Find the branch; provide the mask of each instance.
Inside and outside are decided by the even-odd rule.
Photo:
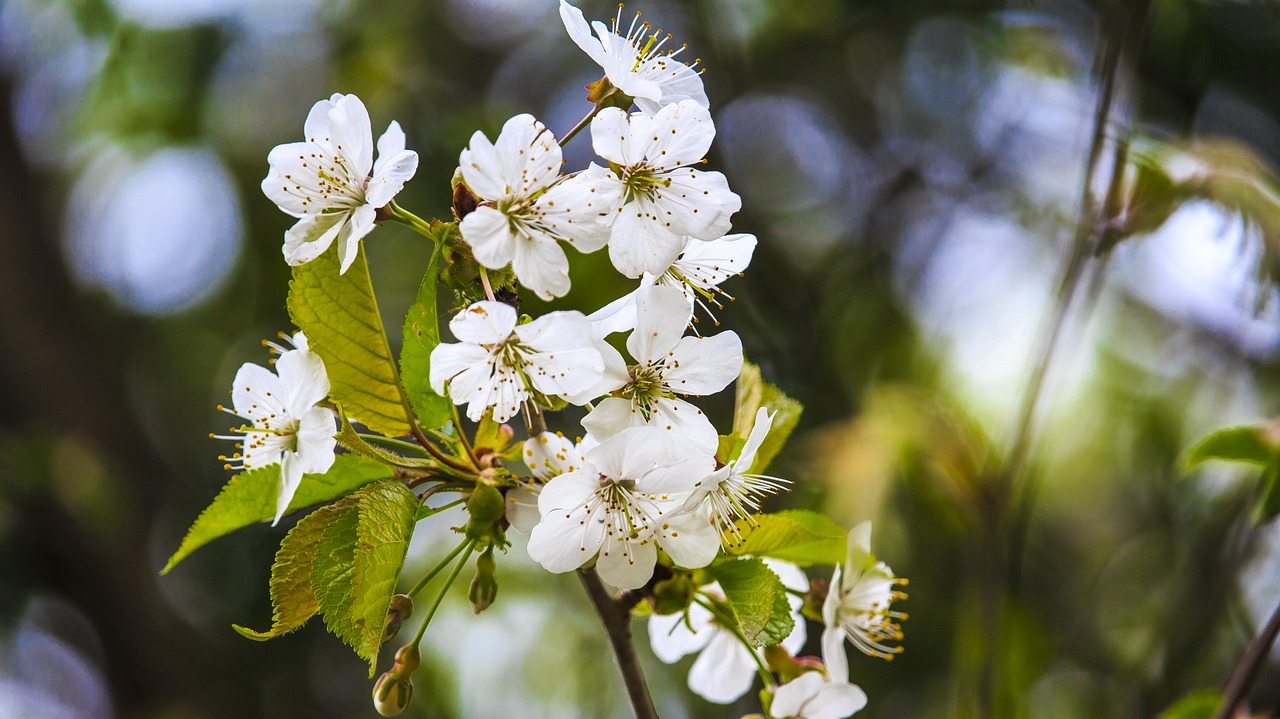
[[[1280,632],[1280,604],[1276,609],[1261,632],[1252,642],[1232,672],[1224,689],[1224,699],[1214,719],[1231,719],[1253,685],[1262,666],[1271,648]]]
[[[606,631],[636,719],[659,719],[634,648],[628,614],[608,592],[594,570],[579,570],[578,575]]]

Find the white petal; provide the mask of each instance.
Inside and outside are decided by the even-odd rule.
[[[827,669],[828,676],[835,681],[847,681],[849,676],[848,662],[844,647],[845,637],[844,631],[839,626],[825,626],[821,636],[821,649],[824,663]]]
[[[321,150],[314,143],[301,142],[278,145],[268,153],[269,172],[261,183],[261,189],[282,211],[295,217],[318,213],[330,205],[319,191],[320,180],[317,176],[315,163],[306,159]]]
[[[691,569],[705,567],[713,561],[721,546],[721,535],[709,519],[699,513],[685,513],[665,517],[664,528],[658,539],[659,543],[677,565]]]
[[[636,292],[633,291],[610,303],[588,316],[593,326],[593,332],[599,337],[604,337],[612,333],[628,331],[634,328],[636,323]]]
[[[429,382],[433,390],[440,395],[453,397],[456,404],[461,404],[470,400],[470,397],[459,397],[451,391],[446,392],[446,386],[454,377],[467,370],[479,367],[486,367],[490,359],[490,352],[477,344],[467,343],[442,343],[433,349],[430,358]]]
[[[460,153],[459,168],[468,187],[482,200],[495,200],[505,197],[510,191],[508,179],[503,176],[504,166],[493,145],[482,132],[476,131],[471,137],[468,147]]]
[[[601,579],[617,588],[634,589],[644,586],[652,575],[657,556],[655,544],[652,540],[623,542],[607,537],[601,548],[596,567]]]
[[[694,662],[688,677],[688,686],[695,693],[709,701],[722,704],[731,703],[746,694],[751,688],[754,680],[756,665],[749,650],[727,631],[718,630],[715,636]]]
[[[722,173],[711,171],[700,171],[687,168],[678,168],[662,175],[670,184],[655,187],[656,196],[653,202],[662,208],[660,216],[664,222],[669,222],[670,231],[681,236],[689,236],[704,240],[713,240],[725,235],[731,227],[731,216],[741,209],[741,198],[729,189],[727,181]]]
[[[392,157],[406,151],[406,137],[400,124],[393,120],[388,126],[386,130],[379,138],[377,142],[377,158],[373,166],[373,176],[379,175]]]
[[[657,466],[640,477],[636,484],[636,491],[651,495],[665,495],[669,496],[680,495],[693,491],[696,485],[715,470],[715,461],[710,453],[684,457],[672,462],[667,459],[670,454],[655,454],[655,458],[649,461]]]
[[[680,343],[689,321],[689,307],[682,292],[664,285],[651,285],[638,289],[636,298],[637,318],[635,330],[628,337],[626,345],[631,355],[643,365],[650,365],[667,357]],[[664,377],[668,376],[669,370],[664,373]],[[676,387],[672,387],[677,391],[683,391]]]
[[[415,175],[419,162],[418,154],[413,151],[402,151],[390,156],[380,156],[366,191],[366,202],[376,209],[385,206],[402,190],[404,185]]]
[[[310,110],[304,124],[304,134],[309,142],[328,142],[330,138],[330,129],[329,112],[333,107],[335,102],[343,96],[339,93],[335,93],[328,99],[324,99],[315,103]]]
[[[472,247],[477,261],[489,269],[500,269],[511,263],[516,254],[516,244],[522,240],[513,232],[510,220],[507,215],[491,207],[479,207],[464,218],[460,223],[459,228],[464,240]]]
[[[596,445],[586,450],[585,454],[589,465],[605,476],[615,479],[636,479],[655,466],[661,457],[655,453],[653,430],[644,427],[625,429],[612,437],[604,438]]]
[[[643,160],[643,151],[632,150],[628,144],[628,139],[631,135],[631,129],[626,111],[616,108],[607,108],[600,111],[592,121],[590,126],[593,148],[596,154],[604,159],[622,166],[630,166]]]
[[[280,479],[281,483],[277,501],[276,513],[272,525],[277,524],[286,511],[303,477],[303,466],[294,452],[286,451],[281,462]]]
[[[804,719],[844,719],[864,708],[868,702],[865,693],[856,685],[838,682],[831,682],[820,687],[815,697],[808,702],[805,708]]]
[[[516,325],[517,319],[516,311],[508,305],[494,301],[478,301],[456,315],[450,322],[450,328],[455,337],[464,342],[488,345],[504,342],[509,338]]]
[[[340,266],[340,274],[345,274],[358,255],[359,249],[359,241],[371,232],[374,227],[374,221],[376,217],[376,210],[374,206],[366,204],[359,207],[352,213],[351,220],[339,236]]]
[[[637,74],[658,84],[663,94],[657,101],[642,97],[636,97],[636,106],[645,114],[652,117],[663,107],[669,104],[686,100],[691,100],[706,108],[709,104],[699,72],[675,59],[660,55],[651,59],[637,70]]]
[[[531,437],[523,443],[522,459],[534,476],[544,480],[548,480],[558,475],[582,469],[587,461],[573,441],[560,434],[548,432],[543,432],[536,437]]]
[[[540,215],[538,223],[556,238],[573,244],[580,252],[590,253],[604,247],[612,232],[605,222],[621,203],[621,187],[607,171],[593,164],[591,168],[556,184],[537,200],[535,210]]]
[[[668,368],[663,374],[664,379],[672,391],[682,394],[697,395],[708,395],[721,391],[738,377],[743,367],[743,357],[741,339],[732,330],[707,337],[682,337],[671,350],[667,363]]]
[[[707,153],[715,136],[715,129],[709,112],[706,107],[693,101],[686,100],[663,108],[653,117],[653,127],[645,154],[652,167],[667,169],[700,163]]]
[[[713,240],[688,242],[674,267],[686,280],[704,289],[716,287],[729,278],[744,271],[749,265],[757,244],[756,236],[749,234],[732,234]]]
[[[846,574],[845,583],[850,585],[854,582],[863,570],[867,568],[868,561],[871,557],[870,546],[870,540],[872,528],[870,521],[864,521],[849,531],[847,542],[847,554],[844,566]]]
[[[701,410],[689,402],[680,399],[660,398],[654,408],[647,425],[662,431],[668,445],[677,453],[714,454],[718,443],[718,434],[710,421]]]
[[[591,33],[591,28],[580,9],[566,2],[561,0],[559,10],[562,21],[571,39],[594,60],[605,53],[600,43]]]
[[[523,533],[530,533],[539,522],[541,518],[537,505],[541,485],[533,483],[522,483],[516,487],[508,490],[505,496],[507,500],[505,515],[513,528]]]
[[[689,615],[687,622],[684,612],[668,615],[654,615],[649,618],[647,627],[651,649],[657,658],[667,664],[674,663],[682,657],[703,649],[717,633],[714,625],[706,621],[711,615],[706,609],[696,604],[691,604],[688,609]]]
[[[742,473],[750,473],[754,464],[756,454],[770,431],[773,419],[777,412],[770,414],[767,408],[761,407],[757,412],[752,428],[743,448],[736,461],[736,465]]]
[[[314,259],[327,250],[346,225],[350,216],[350,212],[337,212],[304,216],[286,232],[283,253],[288,264],[292,266],[302,265]]]
[[[546,300],[565,295],[570,290],[569,263],[564,251],[555,240],[546,235],[521,234],[514,242],[514,256],[511,262],[512,268],[520,282]]]
[[[361,181],[369,175],[373,162],[373,141],[371,125],[367,110],[358,97],[352,94],[346,94],[336,101],[329,113],[330,131],[331,141],[337,153],[347,158],[350,163],[348,169],[354,180]]]
[[[630,401],[622,398],[608,397],[597,404],[594,408],[582,421],[582,426],[592,435],[602,440],[613,437],[625,429],[642,427],[646,424],[643,415],[631,405]]]
[[[519,197],[527,197],[548,187],[558,177],[562,163],[561,149],[554,136],[545,126],[531,115],[524,113],[508,119],[494,145],[497,155],[503,166],[502,176],[505,183],[511,187],[510,194]]]
[[[323,361],[317,353],[296,349],[281,354],[276,364],[276,369],[281,381],[282,400],[291,415],[297,418],[329,395],[330,385]]]
[[[335,460],[336,434],[338,430],[336,417],[332,411],[319,407],[313,407],[301,415],[297,435],[298,457],[304,474],[319,474],[329,471]]]
[[[611,261],[619,272],[636,279],[646,272],[655,275],[660,275],[668,269],[678,256],[684,242],[683,235],[693,233],[685,232],[676,235],[674,223],[669,229],[662,218],[668,210],[642,197],[622,206],[615,213],[610,224],[612,231],[608,247]]]
[[[832,578],[829,583],[830,588],[823,604],[822,611],[823,623],[829,627],[838,626],[838,612],[843,594],[842,583],[842,568],[838,565],[834,568]]]
[[[531,384],[540,392],[547,395],[575,398],[582,394],[589,394],[601,381],[603,364],[597,349],[589,344],[582,348],[533,353],[524,356],[527,362],[525,372]]]
[[[273,415],[289,415],[285,404],[286,395],[283,384],[277,375],[265,368],[253,363],[245,363],[240,367],[233,381],[232,398],[235,413],[256,423],[264,422]]]
[[[773,698],[770,710],[771,715],[780,719],[804,718],[809,719],[809,715],[804,713],[806,704],[814,698],[825,683],[819,672],[807,672],[778,688]]]

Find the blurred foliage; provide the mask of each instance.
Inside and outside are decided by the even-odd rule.
[[[1168,0],[1153,4],[1139,51],[1126,58],[1125,105],[1107,135],[1129,140],[1124,199],[1098,285],[1063,335],[1023,481],[1038,487],[1024,508],[1010,511],[1007,447],[1035,336],[1079,218],[1080,185],[1099,85],[1096,58],[1116,2],[992,0],[657,0],[636,4],[700,56],[719,134],[711,162],[745,199],[734,228],[761,237],[752,267],[717,318],[740,335],[764,379],[805,404],[804,418],[769,470],[796,483],[779,505],[825,509],[845,525],[875,519],[876,553],[912,583],[904,654],[890,664],[854,655],[851,672],[871,698],[864,717],[1199,717],[1212,700],[1189,692],[1222,686],[1255,629],[1280,601],[1275,525],[1254,525],[1258,471],[1212,462],[1184,474],[1179,461],[1200,438],[1221,427],[1256,425],[1280,411],[1276,164],[1280,159],[1280,72],[1280,15],[1274,2]],[[240,362],[261,359],[260,339],[288,329],[281,239],[288,222],[258,190],[270,146],[295,139],[310,104],[336,90],[362,96],[378,130],[396,118],[424,162],[399,201],[423,217],[447,215],[456,156],[475,129],[493,133],[511,113],[531,111],[560,133],[581,118],[593,67],[565,37],[551,0],[397,0],[145,2],[141,0],[7,0],[0,8],[4,109],[0,212],[8,215],[0,281],[0,655],[0,715],[156,717],[370,717],[362,662],[314,626],[265,645],[243,640],[229,625],[268,626],[267,566],[285,528],[250,527],[157,577],[187,525],[226,481],[208,432],[226,423],[215,409]],[[572,578],[550,576],[530,565],[519,543],[499,562],[503,593],[483,616],[473,617],[459,589],[431,628],[410,716],[623,716],[625,703],[600,630]],[[174,193],[109,214],[140,162],[173,147],[208,152],[227,172],[232,186],[196,205]],[[429,246],[403,228],[385,225],[366,244],[385,326],[400,327],[430,259]],[[749,706],[711,706],[683,689],[689,660],[668,668],[644,656],[662,716],[739,717]],[[186,266],[219,211],[239,218],[219,251],[234,261]],[[595,309],[628,289],[619,280],[579,281],[561,305]],[[138,303],[138,291],[195,277],[189,301],[159,311]],[[1280,706],[1280,670],[1269,664],[1250,698],[1255,712]],[[448,551],[446,535],[416,537],[408,556],[421,572]],[[574,277],[615,277],[599,253],[572,256]],[[732,397],[707,402],[721,429],[732,425]],[[175,216],[192,230],[175,238],[149,232]],[[565,151],[571,165],[589,160],[581,138]],[[582,3],[588,17],[610,17],[612,3]]]

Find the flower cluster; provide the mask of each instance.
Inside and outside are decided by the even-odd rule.
[[[295,272],[288,307],[300,331],[277,350],[276,371],[246,363],[234,377],[231,412],[244,422],[224,438],[240,443],[227,468],[250,470],[278,466],[278,480],[264,471],[266,486],[235,490],[274,498],[276,522],[288,511],[306,475],[332,474],[300,497],[333,503],[307,516],[282,547],[272,583],[277,624],[253,638],[278,637],[320,610],[329,626],[357,627],[342,637],[371,662],[413,609],[410,596],[391,597],[395,576],[370,579],[359,574],[405,553],[414,524],[442,508],[427,503],[434,495],[456,492],[468,515],[461,544],[408,593],[412,595],[454,565],[416,636],[374,688],[375,705],[383,714],[399,713],[409,703],[421,636],[447,589],[475,553],[476,572],[467,597],[478,614],[498,596],[494,552],[507,550],[509,528],[528,534],[527,555],[553,574],[579,571],[648,603],[650,644],[663,662],[699,652],[687,680],[693,691],[712,702],[732,703],[762,677],[764,709],[777,719],[843,717],[862,709],[868,698],[849,679],[845,640],[866,654],[890,659],[899,651],[901,580],[870,554],[870,525],[847,532],[812,511],[772,521],[761,505],[792,482],[763,472],[799,417],[798,404],[774,388],[743,393],[728,433],[706,415],[699,399],[748,380],[742,341],[734,331],[698,332],[699,313],[718,325],[724,284],[748,269],[758,240],[730,230],[742,203],[721,173],[703,168],[716,133],[700,73],[646,23],[588,23],[579,10],[562,0],[559,11],[569,35],[605,72],[587,96],[593,106],[579,125],[560,138],[529,113],[509,118],[494,139],[477,131],[460,152],[453,190],[453,219],[426,222],[393,202],[419,163],[395,121],[374,145],[368,111],[355,95],[336,94],[315,104],[304,123],[305,140],[273,149],[262,191],[297,222],[285,233],[283,253]],[[415,306],[409,312],[400,362],[392,361],[360,242],[384,220],[402,223],[431,240],[434,252]],[[635,289],[589,315],[571,309],[523,316],[518,299],[521,287],[548,301],[570,291],[570,262],[562,243],[586,253],[606,248],[612,265]],[[579,172],[563,173],[562,147],[587,127],[597,160]],[[370,584],[342,608],[314,596],[338,577]],[[796,657],[806,643],[808,618],[823,621],[822,657]],[[584,408],[567,434],[547,430],[548,419],[568,404]],[[221,511],[242,514],[224,525],[267,519],[255,499]],[[829,583],[809,580],[801,566],[832,563],[847,554]],[[447,339],[440,338],[439,286],[454,290]],[[522,419],[528,438],[517,444],[512,419]]]

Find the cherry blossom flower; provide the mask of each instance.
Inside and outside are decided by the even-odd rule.
[[[617,189],[598,180],[608,172],[596,166],[576,176],[561,180],[562,152],[557,140],[545,126],[526,113],[508,119],[494,144],[482,132],[476,132],[460,157],[460,168],[464,181],[482,204],[460,221],[462,237],[472,246],[476,259],[491,270],[511,265],[520,282],[545,299],[563,295],[569,291],[568,260],[558,241],[566,241],[585,253],[603,248],[611,231],[600,222],[617,205]]]
[[[655,615],[647,620],[650,645],[655,655],[663,662],[670,664],[689,654],[700,652],[690,669],[688,685],[692,691],[708,701],[724,704],[731,703],[748,692],[752,686],[758,664],[752,656],[753,651],[763,658],[763,650],[747,648],[733,632],[719,623],[708,609],[695,602],[688,607],[687,614]],[[780,643],[792,655],[802,650],[807,638],[805,619],[799,612],[804,602],[799,596],[788,595],[795,624],[793,631]],[[802,593],[808,591],[809,583],[803,571],[793,564],[766,558],[764,562],[779,576],[785,586]],[[699,589],[703,593],[723,599],[723,592],[717,582]]]
[[[637,299],[638,317],[637,326],[627,339],[626,347],[637,363],[627,366],[618,352],[602,342],[599,346],[605,362],[604,377],[596,390],[616,395],[601,400],[583,421],[583,427],[602,440],[628,427],[649,426],[662,429],[672,445],[688,450],[714,454],[719,435],[701,410],[676,395],[699,395],[717,393],[736,379],[743,365],[741,341],[731,330],[709,337],[683,336],[689,317],[689,307],[680,290],[665,286],[649,286],[641,289]]]
[[[250,423],[233,430],[236,434],[219,438],[240,441],[241,452],[231,456],[228,468],[250,470],[279,463],[281,480],[274,523],[282,517],[305,474],[326,472],[335,461],[337,421],[333,411],[316,405],[327,397],[330,386],[322,359],[309,349],[301,332],[293,337],[294,349],[279,348],[282,352],[276,363],[276,372],[252,363],[243,364],[234,378],[232,393],[233,409],[228,411]]]
[[[843,645],[846,636],[856,648],[869,655],[889,659],[902,651],[902,646],[890,646],[885,642],[900,641],[903,635],[898,621],[906,619],[906,614],[890,610],[891,603],[907,596],[894,588],[906,584],[906,579],[896,578],[886,563],[877,561],[870,552],[871,522],[864,522],[850,531],[848,538],[848,552],[844,566],[835,568],[823,609],[823,620],[826,625],[821,639],[828,670],[835,675],[847,676],[848,670]]]
[[[573,311],[552,312],[526,324],[518,325],[516,311],[508,305],[493,301],[479,301],[451,319],[450,328],[459,343],[441,343],[431,353],[429,382],[435,392],[449,396],[455,404],[468,403],[467,417],[478,422],[489,408],[493,408],[493,420],[504,423],[518,412],[522,403],[536,392],[548,396],[559,396],[573,401],[577,394],[598,384],[604,364],[591,336],[590,324],[581,313]]]
[[[847,676],[824,677],[820,671],[810,671],[781,686],[776,690],[770,709],[770,715],[776,719],[843,719],[863,709],[867,703],[867,697],[861,688],[847,681]]]
[[[692,509],[704,503],[708,506],[712,519],[720,528],[726,544],[741,541],[741,534],[735,522],[742,520],[754,523],[754,514],[759,511],[762,496],[775,493],[789,485],[791,481],[770,476],[751,473],[758,452],[771,428],[774,415],[762,407],[758,411],[752,428],[739,456],[700,482],[687,501],[686,508]]]
[[[718,297],[734,298],[721,290],[720,285],[729,278],[744,271],[750,263],[757,241],[754,235],[742,233],[725,236],[716,240],[705,241],[686,239],[681,254],[664,272],[656,276],[645,272],[641,279],[641,287],[651,284],[661,284],[681,289],[689,303],[692,312],[697,305],[719,326],[718,321],[708,304],[721,308]],[[629,330],[635,327],[637,289],[589,315],[598,337]]]
[[[283,253],[289,265],[301,265],[317,258],[337,240],[342,274],[357,256],[358,242],[373,229],[377,209],[388,204],[417,170],[417,152],[405,149],[405,134],[394,120],[377,142],[378,158],[375,164],[369,114],[357,96],[337,93],[313,106],[304,124],[305,141],[276,146],[268,155],[270,171],[261,184],[263,192],[284,212],[300,220],[286,233]]]
[[[711,455],[674,456],[658,431],[650,428],[631,428],[587,450],[582,468],[556,476],[543,487],[539,499],[540,521],[530,534],[528,555],[553,574],[581,568],[593,561],[602,580],[620,588],[641,588],[652,575],[659,545],[680,567],[696,568],[708,565],[719,551],[719,537],[706,515],[680,511],[684,500],[696,481],[715,467]]]
[[[661,30],[653,31],[647,22],[640,22],[638,12],[624,37],[619,31],[618,18],[614,18],[612,28],[599,21],[588,24],[581,10],[565,1],[560,2],[560,16],[571,39],[595,62],[600,65],[609,81],[623,93],[633,98],[642,112],[652,115],[671,103],[688,100],[707,108],[709,104],[699,72],[694,69],[698,61],[689,66],[675,59],[686,47],[663,50],[671,35],[661,37]]]
[[[589,435],[577,444],[562,434],[545,431],[524,441],[522,457],[533,477],[517,477],[517,486],[507,491],[506,496],[508,503],[506,515],[511,525],[519,531],[529,533],[540,519],[537,503],[543,486],[551,479],[564,473],[578,470],[585,465],[584,451],[595,443]]]
[[[608,249],[614,266],[628,277],[640,277],[645,271],[656,276],[666,272],[681,252],[687,239],[712,240],[723,237],[730,229],[730,217],[741,208],[741,199],[729,189],[725,176],[718,172],[691,169],[703,160],[716,133],[707,108],[687,99],[660,109],[652,118],[638,112],[630,115],[616,108],[603,109],[590,124],[595,152],[610,163],[615,172],[598,173],[597,191],[622,197],[622,203],[607,220],[612,230]]]

